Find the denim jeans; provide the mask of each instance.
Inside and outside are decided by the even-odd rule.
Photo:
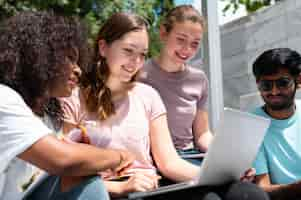
[[[60,178],[56,176],[50,176],[27,197],[26,196],[25,200],[108,200],[110,199],[107,191],[106,190],[103,182],[99,176],[87,177],[87,179],[73,188],[66,192],[61,192],[60,188]]]

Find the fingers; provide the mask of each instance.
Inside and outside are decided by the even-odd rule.
[[[153,186],[152,189],[160,187],[159,186],[159,181],[161,178],[162,177],[156,174],[148,173],[143,173],[141,174],[147,178],[147,179],[151,181]]]
[[[82,138],[82,142],[86,144],[90,144],[91,143],[89,137],[88,137],[85,135],[83,135]]]
[[[128,192],[135,192],[139,191],[142,192],[152,190],[158,187],[158,177],[155,175],[139,173],[137,173],[132,176],[131,176],[127,182],[128,188]]]
[[[90,140],[86,129],[84,126],[80,125],[76,126],[78,127],[71,129],[73,130],[70,130],[67,137],[71,140],[75,142],[81,143],[90,144]]]
[[[81,130],[82,142],[86,144],[91,144],[87,131],[86,127],[82,126],[83,125],[78,125],[78,128]]]
[[[251,168],[247,170],[246,173],[247,176],[255,176],[256,175],[256,171],[255,168]]]
[[[251,168],[246,171],[244,176],[247,178],[254,178],[256,174],[256,170],[253,168]]]
[[[62,141],[66,142],[67,143],[74,144],[75,142],[69,139],[70,138],[62,137]]]
[[[59,134],[57,137],[58,139],[64,142],[72,144],[73,143],[74,145],[75,142],[70,139],[69,138],[64,136],[63,134]]]
[[[241,178],[240,180],[244,182],[250,182],[254,181],[256,173],[256,170],[253,168],[251,168],[247,170]]]

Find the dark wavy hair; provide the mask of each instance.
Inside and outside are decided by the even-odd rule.
[[[98,37],[95,44],[94,53],[91,64],[88,70],[83,70],[82,77],[81,85],[85,92],[85,96],[87,107],[90,112],[96,112],[100,120],[105,120],[111,115],[115,113],[115,109],[114,105],[112,101],[111,92],[109,88],[105,84],[110,74],[109,68],[104,57],[101,56],[99,50],[98,41],[103,40],[109,45],[115,41],[120,39],[126,34],[133,31],[138,31],[143,29],[147,30],[148,24],[143,18],[137,15],[132,13],[127,13],[122,12],[114,14],[107,20],[98,33]],[[137,74],[132,78],[131,82],[134,82],[137,76]]]
[[[17,91],[28,105],[37,115],[42,116],[46,113],[53,119],[56,125],[61,122],[61,114],[60,105],[56,99],[49,96],[49,90],[53,88],[57,81],[62,77],[67,76],[63,66],[66,66],[66,58],[73,59],[70,56],[70,49],[76,48],[79,52],[79,59],[78,63],[80,67],[85,68],[88,60],[88,49],[86,41],[86,30],[77,18],[73,17],[65,17],[61,15],[43,11],[39,12],[22,12],[1,22],[0,27],[0,83],[8,86]]]
[[[288,48],[274,48],[276,49],[271,49],[267,50],[257,57],[253,64],[253,74],[257,80],[262,76],[276,74],[279,70],[281,68],[288,69],[290,74],[295,77],[299,76],[301,72],[301,56],[298,52]]]

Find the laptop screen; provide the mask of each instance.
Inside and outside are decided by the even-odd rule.
[[[252,167],[252,163],[256,157],[258,151],[262,142],[267,129],[271,120],[245,112],[229,108],[225,108],[216,132],[208,150],[202,163],[199,179],[199,185],[214,185],[223,184],[232,181],[239,180],[246,170]]]

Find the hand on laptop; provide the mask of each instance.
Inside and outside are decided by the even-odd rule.
[[[247,182],[253,182],[256,174],[256,170],[254,168],[250,168],[246,171],[245,171],[244,175],[240,178],[240,181]]]
[[[138,172],[134,174],[127,180],[128,181],[123,182],[122,187],[123,193],[125,194],[133,192],[142,192],[152,190],[158,187],[158,181],[160,178],[159,176],[155,174],[143,173]]]

